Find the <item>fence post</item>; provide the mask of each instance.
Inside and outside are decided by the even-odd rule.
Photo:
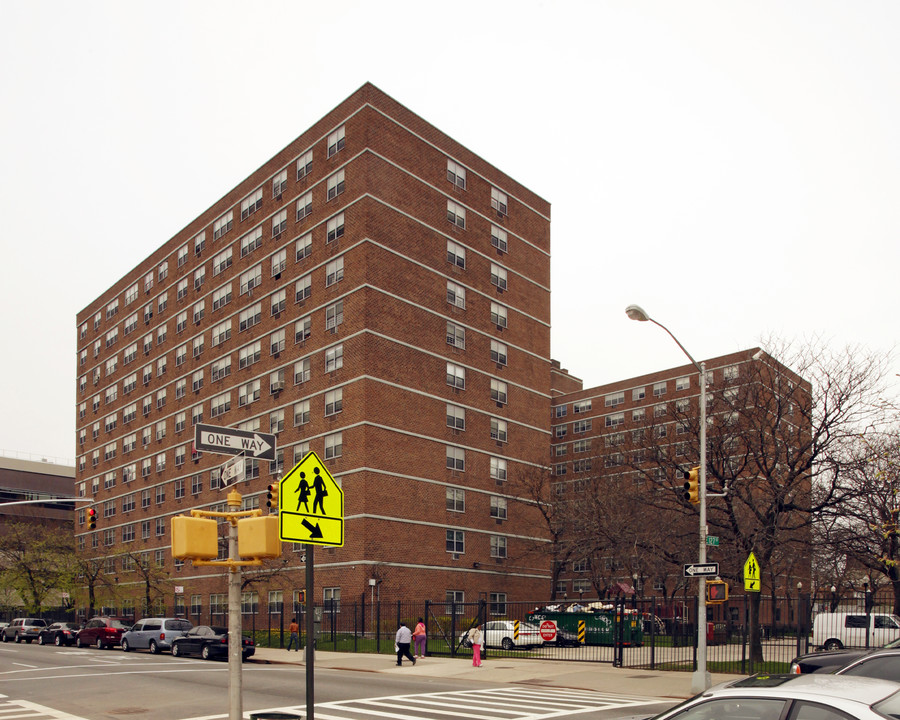
[[[457,615],[456,610],[456,603],[455,599],[452,599],[450,604],[451,614],[450,622],[451,630],[449,641],[450,641],[451,657],[456,657],[457,653],[457,647],[456,634],[457,636],[456,619]]]
[[[376,612],[376,617],[375,621],[376,629],[376,652],[380,654],[381,640],[381,602],[379,598],[376,603],[375,607],[373,608]]]
[[[428,638],[430,635],[429,624],[431,611],[430,608],[430,600],[425,601],[424,617],[426,633],[425,654],[428,657]]]

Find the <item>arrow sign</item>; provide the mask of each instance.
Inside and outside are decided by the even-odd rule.
[[[276,440],[274,434],[269,434],[208,425],[198,424],[195,429],[195,450],[200,451],[206,451],[215,453],[235,455],[244,455],[251,458],[275,460]]]
[[[684,577],[714,577],[719,575],[719,567],[718,563],[710,563],[708,564],[686,564],[683,566],[684,572]]]
[[[304,518],[301,524],[309,530],[310,534],[310,539],[319,539],[323,538],[323,534],[320,527],[318,522],[314,525],[307,519]]]

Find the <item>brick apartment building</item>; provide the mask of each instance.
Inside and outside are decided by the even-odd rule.
[[[76,511],[75,533],[78,550],[100,560],[117,588],[101,600],[109,611],[140,615],[148,581],[135,564],[158,569],[153,601],[204,620],[224,611],[225,583],[221,570],[173,562],[170,549],[170,518],[193,508],[216,509],[224,504],[226,491],[219,488],[218,467],[227,457],[192,451],[196,422],[277,433],[277,462],[248,462],[248,479],[237,486],[247,509],[265,504],[265,487],[312,449],[341,484],[345,495],[345,545],[316,551],[316,602],[356,601],[376,583],[381,598],[511,601],[546,595],[550,580],[539,521],[532,507],[513,498],[508,480],[518,472],[545,462],[550,434],[550,204],[367,83],[156,250],[77,315],[77,493],[95,498],[100,517],[96,531],[88,531],[83,508]],[[301,547],[285,545],[281,572],[247,585],[244,612],[290,609],[304,583]]]
[[[685,365],[586,389],[582,387],[582,381],[552,361],[552,434],[550,460],[553,494],[558,503],[579,498],[579,494],[619,482],[640,489],[644,494],[665,492],[673,497],[683,483],[682,472],[699,464],[699,373],[693,365]],[[811,389],[809,383],[757,347],[707,360],[707,459],[713,490],[713,478],[752,472],[754,462],[760,458],[773,463],[777,452],[798,452],[808,440]],[[671,564],[647,567],[620,565],[623,557],[595,556],[579,551],[567,553],[567,562],[554,583],[558,597],[596,597],[603,587],[632,591],[636,585],[645,596],[670,594],[686,582]],[[767,431],[779,427],[771,437],[742,452],[752,460],[743,471],[734,462],[741,453],[740,435],[747,430],[745,416],[762,415],[753,405],[762,406],[772,419]],[[739,570],[747,554],[733,543],[716,550],[714,560],[722,560],[722,569]],[[686,522],[685,562],[696,562],[696,519],[689,514],[679,519]],[[785,570],[809,583],[809,559],[785,564]],[[716,506],[715,498],[707,502],[711,512]],[[758,438],[760,428],[758,424],[750,434]],[[616,502],[616,494],[610,494],[605,502]]]

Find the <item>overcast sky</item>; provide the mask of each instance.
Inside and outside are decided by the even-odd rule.
[[[557,1],[345,2],[189,2],[0,0],[0,229],[3,237],[0,453],[75,458],[76,313],[367,80],[552,203],[552,355],[589,386],[684,363],[678,347],[658,328],[626,319],[624,306],[637,302],[672,330],[698,360],[754,346],[767,335],[800,340],[816,335],[839,347],[856,343],[877,351],[893,349],[897,339],[900,179],[900,2]]]

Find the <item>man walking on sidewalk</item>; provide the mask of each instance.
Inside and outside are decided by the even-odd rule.
[[[299,626],[296,618],[292,618],[289,628],[290,636],[287,651],[290,651],[296,643],[295,652],[299,651],[300,647]]]
[[[397,653],[397,665],[401,667],[403,656],[407,657],[415,666],[416,660],[410,653],[410,647],[412,640],[412,633],[405,623],[401,622],[395,638],[395,642]]]

